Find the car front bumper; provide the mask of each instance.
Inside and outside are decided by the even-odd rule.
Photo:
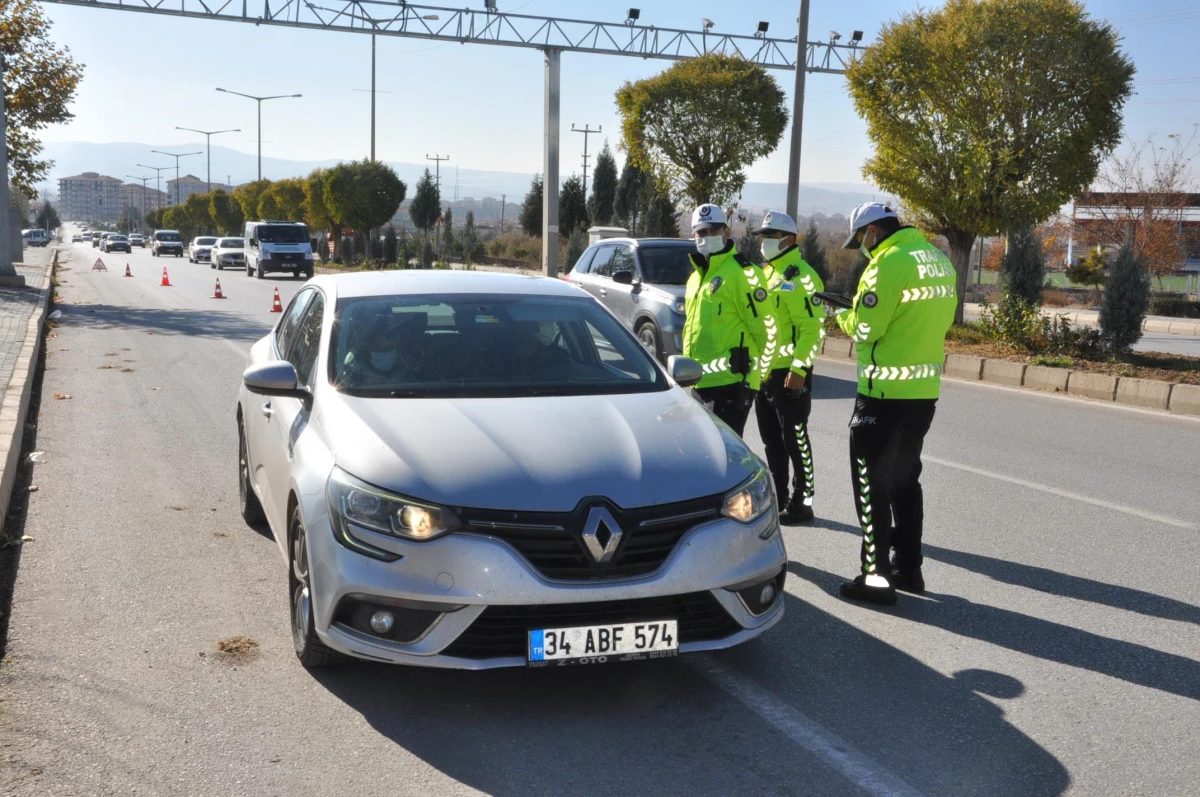
[[[748,527],[724,518],[705,522],[687,531],[659,569],[645,576],[617,581],[568,581],[547,579],[505,541],[478,533],[456,533],[428,543],[407,542],[355,527],[354,537],[404,558],[388,563],[352,551],[336,540],[327,514],[307,529],[316,632],[327,645],[349,655],[379,661],[420,666],[476,670],[527,665],[525,655],[469,656],[447,654],[456,641],[470,637],[472,627],[488,609],[537,615],[538,607],[589,610],[588,604],[668,605],[659,599],[690,597],[704,601],[710,613],[724,613],[719,636],[688,641],[681,625],[680,654],[731,647],[763,633],[782,618],[784,607],[781,588],[770,607],[756,616],[737,593],[725,588],[764,584],[773,579],[781,586],[788,557],[778,528],[766,541],[758,535],[779,522],[774,511]],[[333,618],[341,600],[347,596],[362,596],[390,601],[411,601],[443,611],[421,635],[408,643],[382,639]],[[628,620],[615,608],[611,617],[592,617],[595,624]],[[675,619],[667,609],[654,619]],[[527,627],[554,627],[552,620],[548,626],[535,621]]]

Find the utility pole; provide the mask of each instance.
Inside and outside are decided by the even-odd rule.
[[[143,227],[145,224],[146,210],[146,184],[150,178],[149,176],[143,177],[126,174],[126,177],[142,181],[143,188],[142,195],[142,204],[141,211],[142,217],[139,221],[139,227]]]
[[[570,130],[584,135],[585,139],[583,159],[583,191],[586,202],[587,192],[587,177],[589,164],[588,145],[590,135],[602,132],[602,126],[598,126],[595,130],[590,129],[590,124],[585,124],[585,128],[579,130],[573,122]]]
[[[217,134],[229,132],[241,132],[240,129],[233,129],[214,131],[207,131],[177,126],[176,129],[202,134],[206,136],[206,191],[211,194],[211,136]]]
[[[0,52],[0,285],[7,287],[25,287],[25,278],[17,273],[11,258],[11,218],[12,210],[7,158],[6,113],[3,89],[3,78],[5,66],[3,54]]]
[[[376,35],[372,32],[371,37],[371,74],[370,89],[352,89],[357,92],[370,93],[371,97],[370,104],[370,159],[373,163],[376,159],[376,93],[390,94],[395,93],[390,91],[379,91],[376,87]]]
[[[228,90],[217,86],[216,91],[255,100],[257,104],[258,136],[258,145],[257,149],[258,157],[258,175],[257,180],[262,181],[262,125],[261,116],[262,102],[270,100],[284,98],[300,98],[303,94],[260,96],[250,95]]]
[[[161,180],[161,171],[169,169],[172,167],[158,167],[141,164],[137,164],[140,168],[144,168],[152,170],[156,172],[156,210],[160,210],[162,207],[162,203]]]
[[[787,212],[793,219],[797,216],[799,196],[804,102],[807,67],[807,55],[810,0],[801,0],[798,22],[797,53],[796,57],[790,154],[787,196]]]
[[[179,162],[180,158],[187,156],[203,154],[202,152],[196,152],[176,154],[163,151],[151,150],[153,154],[162,154],[176,158],[175,168],[176,172],[176,205],[180,205],[180,185]]]
[[[500,220],[500,234],[504,234],[505,207],[506,209],[506,194],[502,194],[502,208]]]
[[[436,156],[430,157],[427,153],[426,160],[435,162],[435,181],[440,193],[440,163],[446,161],[450,160],[450,156]]]
[[[542,262],[545,276],[557,277],[558,265],[559,209],[559,169],[561,49],[548,47],[545,51],[544,120],[544,169]]]

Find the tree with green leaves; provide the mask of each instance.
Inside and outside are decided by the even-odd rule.
[[[440,191],[431,172],[427,168],[417,183],[414,197],[409,207],[409,214],[415,226],[422,231],[424,244],[422,251],[422,267],[428,267],[425,255],[429,247],[428,238],[429,232],[435,225],[441,214]]]
[[[455,242],[453,230],[453,215],[452,208],[447,207],[443,212],[442,217],[442,234],[441,251],[443,254],[443,258],[449,258],[453,254]]]
[[[324,187],[325,169],[316,169],[304,179],[304,190],[305,196],[303,212],[303,217],[309,228],[337,232],[338,221],[333,216],[324,200]]]
[[[1098,248],[1093,250],[1083,259],[1076,263],[1072,264],[1066,269],[1065,274],[1070,282],[1077,285],[1090,286],[1097,289],[1104,285],[1108,277],[1107,271],[1108,264],[1101,250]]]
[[[649,175],[627,159],[618,184],[614,200],[613,221],[628,230],[633,234],[637,229],[641,211],[641,193],[644,186],[649,179]]]
[[[1045,262],[1040,239],[1034,225],[1027,225],[1008,233],[1008,248],[1002,263],[1004,289],[1012,292],[1028,302],[1037,305],[1041,305],[1045,276]]]
[[[615,159],[609,146],[607,140],[596,159],[593,177],[592,196],[588,200],[587,209],[592,225],[607,226],[612,223],[618,183],[618,178]]]
[[[572,175],[563,184],[560,192],[559,207],[559,223],[560,235],[565,238],[570,236],[574,230],[588,227],[588,218],[585,197],[581,179],[578,175]]]
[[[467,265],[471,265],[483,252],[483,247],[478,236],[473,211],[468,210],[460,239],[464,260]]]
[[[1091,17],[1077,0],[947,0],[941,8],[911,12],[884,27],[874,45],[866,48],[847,70],[850,93],[859,114],[865,118],[875,153],[864,166],[864,174],[885,191],[900,198],[922,228],[947,238],[958,279],[957,322],[961,322],[971,250],[976,237],[1043,222],[1094,182],[1101,160],[1121,139],[1123,106],[1132,92],[1133,63],[1120,50],[1118,32],[1108,23]]]
[[[210,205],[210,197],[206,194],[193,194],[188,196],[181,207],[186,215],[189,226],[195,233],[199,234],[211,231],[215,225],[209,211]]]
[[[587,248],[587,233],[581,228],[576,228],[567,238],[566,248],[562,263],[563,263],[563,273],[569,273]]]
[[[821,279],[823,284],[828,284],[831,274],[828,262],[828,254],[820,239],[820,235],[815,218],[810,218],[809,226],[801,242],[801,258],[809,264]]]
[[[275,181],[267,188],[261,201],[268,201],[272,207],[272,212],[268,217],[282,220],[295,221],[301,220],[303,216],[306,197],[305,182],[303,178],[293,178]]]
[[[35,225],[39,228],[49,231],[54,231],[61,225],[61,221],[58,212],[49,201],[44,201],[38,210],[35,219]]]
[[[0,51],[3,55],[8,169],[11,183],[30,196],[37,196],[33,186],[44,179],[52,163],[40,157],[43,147],[38,138],[39,131],[52,124],[69,121],[74,115],[68,110],[83,74],[83,66],[72,59],[69,49],[57,46],[49,35],[51,25],[40,5],[32,0],[3,0],[0,4]]]
[[[639,234],[645,237],[663,237],[676,238],[679,234],[676,207],[665,187],[658,181],[649,181],[644,184],[641,192],[640,229]]]
[[[209,215],[219,233],[225,235],[240,235],[244,228],[244,216],[240,206],[229,194],[218,188],[209,195]]]
[[[363,160],[340,164],[327,170],[323,174],[323,203],[339,222],[362,233],[368,233],[391,219],[405,198],[407,187],[391,167],[379,161]]]
[[[673,201],[698,205],[709,201],[723,206],[738,196],[745,184],[747,167],[775,150],[789,121],[784,92],[761,65],[736,57],[716,53],[678,62],[658,75],[636,82],[626,82],[615,95],[622,120],[624,150],[634,164],[666,181]]]
[[[171,229],[179,231],[184,239],[192,238],[194,230],[189,217],[184,206],[180,205],[168,207],[163,209],[162,214],[162,229]]]
[[[544,190],[543,181],[541,175],[535,175],[531,183],[531,187],[523,202],[519,222],[526,235],[541,237],[542,233],[543,209],[543,196]]]
[[[1142,325],[1149,307],[1150,291],[1150,280],[1143,258],[1134,251],[1133,242],[1127,242],[1119,251],[1110,268],[1098,319],[1102,338],[1113,352],[1126,352],[1142,337]]]
[[[233,196],[242,209],[245,220],[258,220],[269,217],[260,210],[260,200],[271,184],[269,180],[264,179],[241,185],[234,189]]]

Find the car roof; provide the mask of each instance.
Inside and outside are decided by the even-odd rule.
[[[689,248],[695,246],[694,241],[689,239],[673,238],[635,238],[624,237],[620,238],[607,238],[596,242],[590,246],[615,243],[630,245],[635,247],[644,246],[650,246],[654,247],[663,246],[681,246]]]
[[[350,298],[404,294],[480,294],[553,296],[573,298],[587,298],[579,288],[562,280],[552,278],[490,272],[435,270],[392,270],[316,276],[310,282],[316,286],[329,289],[340,298]]]

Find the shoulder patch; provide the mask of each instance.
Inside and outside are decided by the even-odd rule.
[[[789,281],[781,284],[778,289],[782,291],[786,291],[790,292],[795,290],[795,283]]]
[[[760,303],[766,301],[768,295],[766,289],[760,287],[755,290],[753,294],[755,301],[760,302]]]
[[[714,294],[720,288],[723,283],[723,279],[719,276],[713,278],[709,284],[709,289],[710,293]]]
[[[878,298],[875,292],[869,291],[863,295],[861,302],[863,306],[869,309],[878,305]]]

